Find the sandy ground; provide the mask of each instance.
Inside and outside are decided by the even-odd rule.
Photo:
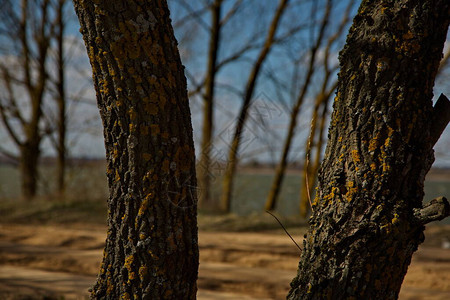
[[[62,226],[32,226],[8,224],[0,226],[0,299],[46,299],[50,296],[58,297],[62,296],[66,299],[87,299],[88,289],[93,283],[100,263],[106,231],[104,227],[75,224],[68,228]],[[291,280],[295,275],[300,252],[291,241],[280,231],[252,233],[224,232],[206,232],[200,231],[199,238],[201,257],[200,262],[198,299],[285,299]],[[446,236],[450,237],[450,226],[432,226],[426,230],[427,240],[415,255],[402,288],[400,299],[450,299],[450,250],[441,248],[441,239]]]

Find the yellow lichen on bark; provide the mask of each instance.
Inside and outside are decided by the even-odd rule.
[[[361,157],[358,151],[359,150],[352,150],[351,153],[353,161],[355,164],[356,165],[360,163],[361,161]]]
[[[390,127],[388,127],[388,134],[386,139],[384,143],[384,147],[386,148],[390,146],[392,135],[393,137],[394,129]]]
[[[128,283],[135,279],[135,272],[134,274],[132,265],[134,261],[134,255],[131,254],[125,258],[124,267],[125,268],[127,269],[128,273]]]
[[[348,202],[350,202],[352,201],[355,194],[357,193],[358,189],[355,185],[353,181],[348,181],[346,184],[347,191],[345,195],[346,198]]]
[[[138,216],[142,216],[147,210],[149,203],[149,202],[152,197],[152,193],[149,193],[142,201],[138,211]]]
[[[145,277],[148,273],[148,267],[146,266],[140,266],[138,273],[139,273],[140,280],[143,281]]]
[[[151,124],[150,127],[150,131],[152,136],[156,136],[160,134],[160,129],[159,125],[155,124]]]

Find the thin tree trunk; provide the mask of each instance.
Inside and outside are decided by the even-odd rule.
[[[309,230],[305,238],[297,277],[292,281],[288,299],[396,299],[413,253],[423,240],[424,225],[431,221],[439,220],[449,215],[450,207],[445,198],[434,199],[429,205],[423,206],[423,187],[425,176],[433,163],[433,147],[450,119],[450,101],[442,95],[433,109],[432,102],[432,90],[442,53],[450,18],[450,3],[446,0],[400,0],[393,2],[379,0],[375,1],[363,1],[349,33],[346,45],[340,54],[341,68],[326,153],[319,176],[319,183]]]
[[[26,199],[31,199],[37,194],[38,162],[43,132],[42,127],[43,105],[46,95],[49,70],[48,54],[51,44],[51,34],[54,24],[54,11],[52,11],[52,2],[48,0],[21,0],[19,4],[8,1],[4,5],[1,18],[4,26],[12,21],[17,24],[3,34],[6,49],[11,49],[11,53],[18,54],[18,70],[9,70],[10,66],[7,62],[0,62],[0,68],[5,92],[0,101],[0,117],[11,139],[17,147],[20,154],[19,161],[22,181],[21,183],[23,195]],[[24,103],[20,101],[25,98],[29,101],[25,105],[26,109],[23,109]]]
[[[57,91],[57,97],[56,99],[58,110],[57,133],[58,131],[57,148],[57,189],[60,196],[64,196],[65,186],[66,153],[66,106],[65,83],[65,78],[64,71],[65,67],[64,56],[64,35],[65,25],[63,17],[64,7],[66,0],[58,0],[56,23],[57,27],[57,34],[56,38],[57,46],[57,68],[58,72],[56,85]]]
[[[30,200],[36,196],[37,190],[38,166],[38,160],[40,152],[40,144],[42,137],[40,131],[40,123],[42,115],[42,106],[47,80],[47,72],[46,65],[49,46],[49,37],[46,31],[49,0],[44,0],[41,4],[39,13],[41,13],[35,33],[35,43],[37,54],[37,60],[36,79],[33,83],[31,74],[32,64],[30,59],[31,53],[27,32],[30,26],[28,23],[28,1],[22,1],[22,13],[21,34],[22,52],[24,56],[22,63],[22,68],[25,74],[25,87],[30,98],[31,112],[31,116],[29,122],[23,122],[25,141],[20,147],[21,158],[22,184],[22,189],[23,195],[26,199]]]
[[[197,204],[194,147],[186,84],[166,1],[112,1],[101,0],[96,2],[76,0],[74,2],[93,71],[94,84],[97,92],[97,100],[103,122],[107,161],[107,175],[110,194],[108,202],[108,232],[102,265],[91,296],[96,299],[195,299],[197,290],[198,254],[196,215]]]
[[[272,48],[276,32],[282,16],[288,3],[288,0],[280,0],[279,4],[271,23],[265,43],[252,69],[248,79],[245,91],[243,104],[237,120],[236,128],[230,146],[227,164],[224,174],[221,201],[221,207],[223,211],[230,212],[231,206],[231,199],[236,168],[238,161],[238,153],[244,127],[246,121],[257,79],[263,63]]]
[[[22,196],[27,200],[32,200],[36,196],[37,192],[37,184],[38,172],[37,165],[38,167],[39,150],[39,146],[35,143],[26,142],[22,145],[20,149],[20,154],[19,167],[21,175],[21,181]]]
[[[220,20],[221,16],[221,12],[222,0],[217,0],[212,4],[211,11],[211,25],[210,40],[208,58],[208,64],[205,84],[204,107],[203,116],[204,114],[200,160],[198,168],[200,193],[199,194],[199,206],[210,206],[211,198],[210,194],[211,188],[211,182],[214,177],[213,170],[211,170],[211,148],[213,144],[213,140],[212,140],[214,124],[213,123],[214,101],[214,89],[216,73],[217,56],[219,49],[219,47],[221,24]]]

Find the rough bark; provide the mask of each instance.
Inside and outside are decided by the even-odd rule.
[[[108,203],[108,232],[102,265],[91,296],[98,299],[195,299],[198,264],[198,251],[196,217],[196,184],[194,151],[189,106],[184,75],[171,25],[166,1],[108,1],[104,0],[90,1],[75,0],[74,2],[93,71],[93,77],[97,95],[97,100],[103,122],[107,161],[107,175],[110,192]]]
[[[219,47],[221,24],[221,12],[222,0],[215,0],[211,7],[211,20],[210,39],[208,55],[207,73],[206,73],[204,101],[202,138],[200,160],[198,168],[199,178],[199,185],[201,192],[199,195],[199,207],[211,205],[210,200],[211,180],[213,176],[211,168],[211,153],[213,130],[214,94],[215,88],[215,79],[217,72],[217,58]]]
[[[424,224],[448,216],[448,202],[442,198],[423,208],[423,185],[425,176],[434,161],[433,145],[449,121],[448,116],[440,125],[433,121],[444,115],[432,106],[432,90],[449,24],[450,4],[447,0],[406,0],[392,1],[378,0],[374,1],[363,1],[349,33],[346,45],[340,54],[341,68],[325,159],[321,167],[318,190],[308,232],[305,239],[297,277],[292,281],[288,299],[396,299],[413,253],[423,240]]]

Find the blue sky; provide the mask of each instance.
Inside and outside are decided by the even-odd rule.
[[[304,22],[304,28],[293,37],[276,46],[265,64],[254,95],[255,104],[252,112],[255,122],[249,122],[247,128],[247,140],[252,142],[241,152],[244,158],[274,162],[278,160],[287,125],[291,103],[298,91],[295,87],[304,77],[300,69],[298,82],[291,81],[294,71],[294,60],[306,55],[305,51],[311,43],[311,36],[317,35],[317,26],[311,26],[311,22],[318,21],[322,12],[321,7],[325,1],[315,1],[313,6],[311,1],[292,1],[293,4],[284,17],[279,37],[291,28]],[[67,88],[70,95],[79,100],[69,105],[69,148],[72,156],[85,156],[104,157],[104,150],[101,123],[95,103],[95,93],[90,82],[90,68],[78,29],[78,24],[71,7],[68,7],[69,22],[67,43],[72,51],[66,76],[70,79]],[[207,29],[204,24],[209,24],[209,14],[201,9],[204,1],[184,1],[190,5],[175,5],[175,0],[169,0],[176,36],[180,42],[179,46],[183,61],[189,74],[197,81],[201,81],[205,69],[208,40]],[[217,79],[217,104],[215,113],[217,144],[218,150],[227,151],[225,133],[230,131],[242,100],[229,86],[239,91],[243,89],[253,61],[259,50],[255,49],[248,52],[239,60],[221,69]],[[229,56],[234,52],[250,42],[257,45],[262,43],[269,23],[278,1],[247,0],[246,5],[224,25],[223,32],[224,41],[219,52],[219,61]],[[313,92],[306,99],[304,108],[299,117],[298,133],[292,149],[291,160],[301,160],[303,156],[303,148],[309,127],[311,105]],[[450,166],[450,130],[446,129],[441,139],[436,146],[437,159],[435,165]],[[201,111],[201,99],[192,96],[191,103],[192,118],[197,149],[200,138],[202,116]],[[335,30],[347,1],[340,1],[333,11],[334,16],[329,27],[330,32]],[[435,92],[437,96],[442,92],[449,95],[448,70],[446,74],[437,79]],[[191,11],[199,11],[198,18],[180,25],[179,21]],[[311,92],[315,91],[322,75],[318,74],[313,78]],[[224,15],[231,9],[235,1],[224,1]],[[43,144],[44,153],[49,154],[53,153],[47,141]],[[333,49],[333,59],[335,63],[341,43]],[[5,131],[0,131],[0,138],[7,144]],[[262,127],[256,124],[259,119],[265,121],[266,127]],[[315,10],[318,16],[312,20],[308,18]],[[270,77],[275,77],[281,85],[274,84]],[[193,82],[188,80],[191,88]],[[265,112],[262,117],[261,110]]]

